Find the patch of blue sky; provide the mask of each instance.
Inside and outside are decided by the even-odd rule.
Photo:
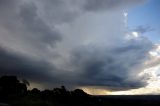
[[[128,12],[128,24],[129,28],[133,29],[137,27],[138,26],[149,26],[155,30],[151,31],[150,31],[146,33],[143,33],[145,34],[143,35],[147,37],[154,42],[158,43],[159,41],[160,43],[160,0],[148,0],[148,1],[141,5],[139,5],[136,7],[135,7],[129,11]]]

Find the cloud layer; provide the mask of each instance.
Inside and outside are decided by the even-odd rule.
[[[0,63],[1,61],[0,70],[1,75],[6,74],[12,74],[27,78],[33,82],[44,82],[41,84],[46,84],[49,86],[60,84],[70,85],[70,87],[83,86],[99,86],[114,90],[122,90],[142,87],[147,85],[148,76],[144,75],[138,75],[147,67],[143,64],[147,61],[151,61],[149,52],[154,49],[154,45],[146,38],[142,36],[135,37],[132,33],[128,33],[125,23],[125,19],[124,10],[128,10],[128,8],[140,3],[145,0],[133,0],[135,1],[123,0],[119,1],[115,0],[100,0],[102,1],[94,0],[44,0],[35,1],[27,0],[0,0],[0,7],[1,14],[0,19]]]

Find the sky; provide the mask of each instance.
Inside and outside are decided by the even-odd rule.
[[[37,87],[41,89],[50,89],[59,86],[64,85],[69,89],[81,88],[88,93],[95,95],[123,95],[146,94],[160,94],[160,51],[159,36],[160,32],[159,27],[160,23],[158,20],[160,15],[158,10],[160,10],[160,0],[33,0],[0,0],[0,75],[15,75],[22,79],[27,79],[31,84],[30,88]]]
[[[159,11],[160,9],[159,4],[160,6],[160,1],[158,0],[149,0],[143,4],[131,9],[128,14],[129,14],[128,16],[129,20],[128,18],[128,23],[129,27],[133,29],[137,27],[137,26],[141,26],[141,27],[150,29],[151,30],[146,33],[146,31],[144,35],[144,36],[148,37],[151,41],[155,43],[159,43],[160,42],[159,39],[160,39],[159,36],[160,32],[159,28],[160,26],[160,22],[158,21],[158,17],[160,17],[160,11]]]

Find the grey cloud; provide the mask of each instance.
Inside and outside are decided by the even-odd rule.
[[[150,26],[139,26],[137,27],[133,30],[142,34],[146,33],[147,32],[154,31],[155,29]]]
[[[58,74],[59,74],[57,69],[51,64],[46,61],[32,59],[25,56],[21,55],[18,54],[13,52],[14,51],[9,51],[2,47],[0,49],[0,64],[1,62],[0,69],[0,76],[3,75],[15,75],[21,78],[25,78],[32,82],[47,84],[49,83],[49,84],[53,83],[53,85],[61,82],[61,79],[58,78]]]
[[[4,5],[0,8],[3,8],[0,10],[2,15],[1,16],[0,22],[1,24],[0,26],[3,31],[5,31],[6,34],[1,34],[1,38],[0,40],[1,45],[5,45],[5,46],[20,52],[23,53],[30,55],[34,54],[42,56],[49,55],[53,55],[48,52],[47,53],[48,46],[54,47],[58,41],[59,42],[60,42],[62,38],[58,31],[53,27],[50,27],[38,14],[37,6],[34,3],[30,2],[25,2],[25,0],[20,1],[18,0],[14,0],[12,1],[10,0],[2,2]],[[44,54],[43,52],[45,52],[45,55]],[[9,5],[10,9],[8,7]]]
[[[1,32],[0,37],[0,44],[4,46],[4,48],[0,48],[0,69],[0,74],[8,74],[17,75],[38,83],[48,83],[49,85],[60,84],[62,83],[73,87],[78,86],[99,86],[106,87],[112,90],[123,90],[137,88],[147,85],[146,76],[140,77],[138,75],[143,68],[146,68],[141,64],[146,61],[148,56],[148,52],[152,49],[153,44],[142,36],[137,39],[126,40],[122,40],[124,37],[119,27],[116,23],[121,24],[122,20],[118,20],[116,22],[109,22],[113,17],[120,19],[124,16],[120,13],[116,13],[119,15],[114,15],[108,18],[104,18],[96,17],[98,12],[102,10],[106,10],[115,9],[119,11],[117,8],[130,5],[140,2],[144,0],[136,0],[132,1],[128,0],[80,0],[41,0],[37,1],[17,0],[1,0],[0,6],[1,10],[0,23],[0,31],[5,31],[5,35]],[[86,28],[85,25],[81,25],[81,21],[90,23],[88,21],[92,18],[91,25],[97,25],[95,28],[96,30],[100,29],[102,36],[100,36],[98,30],[94,36],[94,30],[87,28],[92,26],[88,25]],[[60,27],[61,31],[65,30],[64,26],[60,24],[68,24],[68,32],[72,32],[72,25],[77,28],[68,36],[56,29],[56,25]],[[99,27],[95,22],[100,20],[107,19],[107,25]],[[73,22],[75,18],[78,21],[79,16],[83,16],[85,13],[88,19],[84,16],[79,23]],[[93,44],[84,45],[82,44],[88,40]],[[95,11],[94,15],[87,14],[89,11]],[[85,30],[81,32],[82,27],[83,26]],[[112,39],[113,34],[116,39]],[[86,35],[93,34],[91,37]],[[108,14],[103,15],[101,15],[107,17]],[[95,15],[96,19],[91,17]],[[77,23],[80,26],[76,27]],[[110,42],[114,43],[114,47],[111,43]],[[123,44],[120,42],[126,42]],[[103,43],[106,43],[104,47]],[[93,31],[92,33],[88,31]],[[79,35],[84,35],[83,37]],[[114,16],[121,16],[117,17]]]
[[[38,1],[32,1],[37,5],[40,15],[41,13],[42,18],[44,18],[47,23],[50,24],[55,24],[55,25],[63,23],[72,21],[81,14],[82,11],[81,6],[79,3],[83,0],[79,1],[80,0],[66,0],[68,1],[64,0],[40,0]]]
[[[141,67],[142,63],[146,61],[148,57],[148,53],[152,48],[152,43],[150,42],[142,41],[145,39],[143,39],[139,41],[130,41],[126,44],[123,46],[112,48],[106,48],[105,50],[101,50],[92,48],[92,50],[88,49],[89,48],[83,49],[79,49],[73,53],[72,64],[79,67],[78,68],[75,72],[76,73],[81,72],[81,73],[77,75],[76,79],[73,81],[77,80],[76,84],[77,83],[82,86],[100,86],[105,87],[112,90],[124,90],[138,88],[142,87],[147,85],[146,78],[147,80],[147,76],[139,77],[138,75],[141,70],[138,70],[138,68],[143,68],[145,67]],[[129,75],[134,72],[134,78]]]
[[[82,15],[85,13],[93,11],[92,12],[96,11],[94,12],[105,10],[103,11],[118,10],[127,10],[132,6],[136,4],[142,3],[143,2],[147,0],[144,0],[109,0],[44,0],[40,0],[38,1],[32,1],[32,2],[36,3],[39,10],[39,12],[43,18],[48,19],[45,21],[49,23],[49,24],[53,23],[54,24],[59,24],[73,21],[73,20]]]
[[[121,8],[125,10],[126,9],[134,4],[137,4],[141,2],[143,2],[146,0],[131,0],[133,1],[129,0],[86,0],[86,2],[85,6],[84,6],[86,10],[92,10],[90,11],[95,10],[109,9],[107,10],[114,9],[112,10],[116,9],[120,9]]]
[[[139,72],[134,71],[134,75],[135,73],[134,79],[130,78],[129,74],[133,72],[132,68],[133,70],[135,67],[139,67],[140,63],[141,63],[146,60],[147,56],[146,51],[150,50],[152,45],[148,42],[141,45],[142,44],[133,43],[136,44],[131,46],[127,44],[125,47],[107,48],[104,50],[99,50],[97,47],[96,49],[90,48],[93,50],[87,49],[89,48],[84,49],[80,49],[76,50],[72,53],[71,64],[77,67],[76,70],[71,71],[66,68],[66,72],[61,73],[63,72],[62,71],[57,69],[54,65],[49,63],[46,61],[35,60],[21,55],[19,55],[11,51],[8,51],[3,48],[0,49],[0,59],[1,57],[0,63],[2,63],[0,67],[0,71],[1,75],[15,75],[28,79],[33,82],[41,83],[46,84],[50,84],[47,86],[53,86],[57,84],[65,84],[71,86],[69,87],[82,86],[98,86],[104,88],[106,88],[112,90],[122,90],[133,89],[145,86],[147,84],[145,79],[142,77],[136,77]],[[147,48],[144,48],[144,44],[146,46],[147,44]]]
[[[17,0],[1,0],[0,3],[0,8],[4,8],[6,6],[12,6],[16,4]]]
[[[48,26],[44,22],[37,14],[37,7],[33,4],[25,4],[21,6],[20,11],[20,16],[22,20],[24,27],[25,25],[27,29],[30,33],[31,31],[31,35],[29,35],[33,37],[33,40],[37,40],[39,42],[45,43],[49,43],[49,44],[61,39],[61,37],[59,33],[53,30]],[[35,36],[37,37],[34,37]]]

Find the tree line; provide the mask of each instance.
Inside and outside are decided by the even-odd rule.
[[[82,90],[80,89],[76,89],[72,91],[70,91],[66,90],[65,86],[62,86],[58,88],[54,88],[51,90],[45,90],[41,91],[37,88],[33,88],[32,90],[28,90],[27,87],[28,85],[29,87],[29,83],[27,80],[23,80],[21,81],[15,76],[4,76],[0,77],[0,103],[7,103],[12,105],[13,106],[56,106],[54,105],[59,106],[74,105],[79,106],[92,103],[91,100],[91,95],[89,95]]]
[[[44,90],[42,91],[37,88],[33,88],[32,90],[28,90],[27,87],[29,86],[29,82],[26,80],[18,80],[16,76],[3,76],[1,77],[0,78],[0,106],[120,106],[134,106],[138,105],[143,106],[160,106],[160,95],[154,96],[155,95],[149,96],[144,95],[130,96],[108,96],[93,96],[86,93],[82,90],[80,89],[76,89],[72,91],[67,90],[64,85],[58,88],[54,88],[51,90]]]

